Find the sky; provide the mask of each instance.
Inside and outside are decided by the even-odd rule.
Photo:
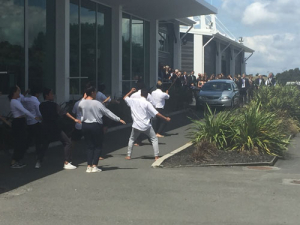
[[[275,74],[291,69],[300,68],[300,0],[206,0],[211,4],[217,8],[218,12],[217,16],[236,38],[243,37],[245,46],[255,50],[253,56],[247,61],[246,72],[249,74],[267,74],[272,71]]]

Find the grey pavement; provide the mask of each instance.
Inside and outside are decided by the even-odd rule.
[[[42,168],[38,170],[34,169],[34,155],[30,154],[26,157],[27,167],[21,170],[12,170],[6,165],[7,157],[2,155],[0,162],[0,192],[0,225],[21,224],[31,225],[40,224],[55,224],[59,225],[70,224],[125,224],[141,225],[156,224],[176,225],[180,224],[215,225],[265,225],[300,224],[300,185],[283,184],[285,179],[300,179],[300,135],[294,139],[285,160],[279,160],[275,165],[279,170],[266,171],[256,170],[246,170],[242,167],[216,167],[172,168],[154,169],[150,167],[153,162],[153,151],[147,140],[143,140],[144,146],[134,148],[132,160],[125,160],[128,139],[131,130],[127,128],[122,130],[108,133],[105,140],[105,147],[107,158],[98,164],[104,171],[100,173],[89,174],[85,173],[86,166],[84,150],[85,146],[83,142],[76,144],[74,151],[74,164],[80,166],[75,171],[67,171],[62,169],[62,146],[49,149],[47,159]],[[159,139],[161,156],[168,153],[188,142],[186,135],[189,121],[184,114],[172,116],[172,122],[169,126],[169,136]]]

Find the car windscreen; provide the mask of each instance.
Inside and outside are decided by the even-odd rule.
[[[230,83],[220,82],[207,82],[209,83],[205,83],[201,89],[203,91],[231,91],[232,89],[232,88]]]

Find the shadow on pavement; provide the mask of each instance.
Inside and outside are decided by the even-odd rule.
[[[27,166],[21,169],[11,169],[9,166],[11,156],[7,154],[0,155],[0,194],[7,192],[29,183],[43,178],[61,171],[63,170],[63,146],[56,146],[58,147],[49,148],[46,154],[45,160],[40,169],[35,169],[35,153],[30,153],[26,154],[24,160]],[[105,136],[103,150],[103,158],[113,157],[110,153],[127,146],[129,137],[131,132],[131,128],[126,128],[108,133]],[[171,121],[168,125],[166,131],[167,132],[186,125],[190,124],[191,122],[189,118],[197,119],[201,117],[202,113],[197,112],[197,116],[194,111],[190,110],[190,111],[172,116]],[[85,144],[83,140],[81,140],[74,146],[73,153],[73,164],[82,166],[86,161]],[[107,165],[103,166],[103,170],[107,171],[129,169],[138,169],[136,168],[121,168]],[[139,158],[142,159],[150,159],[147,155]],[[178,134],[169,134],[172,135],[180,135]],[[127,156],[125,152],[123,156]],[[165,144],[164,142],[159,144]],[[152,155],[151,159],[153,159]]]

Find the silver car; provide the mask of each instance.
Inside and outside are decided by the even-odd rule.
[[[239,91],[237,86],[235,82],[231,80],[224,79],[220,79],[218,80],[213,80],[209,81],[203,85],[198,95],[196,102],[196,108],[198,109],[204,106],[207,104],[210,106],[219,107],[233,107],[239,104]]]

